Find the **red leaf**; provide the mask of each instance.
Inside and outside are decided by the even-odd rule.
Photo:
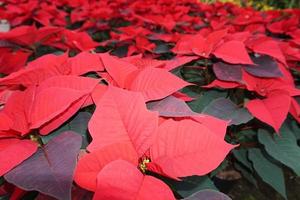
[[[193,53],[200,56],[207,58],[208,58],[218,44],[227,33],[227,29],[222,29],[224,30],[215,31],[209,34],[205,38],[201,33],[194,35],[183,35],[182,37],[177,43],[173,50],[175,53],[180,54],[189,54]]]
[[[28,133],[29,131],[29,123],[28,121],[29,109],[32,105],[33,100],[32,97],[34,96],[35,92],[35,87],[31,87],[23,91],[17,91],[13,92],[7,101],[3,109],[3,112],[11,119],[12,123],[10,127],[11,129],[20,133],[23,135]]]
[[[42,135],[46,135],[57,128],[65,122],[75,114],[82,106],[85,102],[87,98],[87,96],[84,96],[70,105],[66,110],[56,117],[49,121],[41,127],[39,133]]]
[[[108,54],[100,54],[101,59],[105,68],[110,75],[117,83],[120,87],[124,88],[126,83],[126,78],[127,80],[128,75],[137,70],[138,68],[132,64],[124,61]]]
[[[2,111],[0,111],[0,122],[1,120],[0,129],[2,131],[6,131],[10,129],[13,125],[13,121],[9,118],[9,116]]]
[[[263,78],[255,77],[244,71],[243,75],[243,79],[245,82],[246,86],[248,90],[257,92],[259,95],[263,96],[267,96],[274,91],[279,90],[281,90],[289,93],[290,96],[296,96],[300,95],[300,90],[296,88],[295,88],[294,84],[289,82],[289,80],[285,80],[281,78]]]
[[[123,142],[132,144],[139,156],[142,156],[149,148],[152,142],[153,135],[156,131],[158,124],[158,114],[155,112],[151,112],[146,109],[144,100],[141,94],[112,87],[109,87],[107,91],[97,103],[97,107],[89,124],[89,130],[93,139],[91,143],[88,147],[88,151],[94,151],[105,146],[115,143]]]
[[[15,72],[21,69],[25,64],[27,60],[31,53],[29,52],[25,52],[20,50],[11,52],[5,51],[1,51],[1,48],[0,50],[0,69],[0,73],[7,74],[11,74],[9,73]]]
[[[94,103],[95,105],[105,93],[108,87],[107,85],[102,84],[98,84],[93,91],[91,97],[92,95],[92,100]]]
[[[261,100],[259,99],[252,100],[248,102],[247,102],[246,106],[250,113],[257,118],[263,122],[271,126],[275,129],[276,132],[279,132],[279,130],[282,124],[286,118],[289,110],[290,109],[291,99],[290,95],[285,91],[281,90],[277,90],[269,94],[267,98]]]
[[[105,166],[109,163],[115,160],[122,159],[132,163],[136,166],[138,165],[138,156],[136,152],[133,148],[131,144],[125,143],[114,143],[114,144],[106,146],[100,149],[96,150],[91,153],[84,155],[79,161],[76,168],[74,180],[81,187],[91,191],[96,191],[96,179],[97,175],[103,168]]]
[[[69,108],[72,104],[91,93],[98,83],[98,80],[90,78],[73,76],[57,76],[46,80],[38,87],[32,108],[30,112],[30,116],[29,119],[31,123],[31,128],[38,128],[56,117]]]
[[[258,53],[268,55],[276,59],[282,63],[286,65],[287,65],[286,62],[285,58],[277,42],[264,37],[259,40],[256,41],[251,47],[252,50],[256,53]]]
[[[37,144],[33,142],[30,140],[8,139],[0,139],[0,164],[1,162],[0,169],[0,176],[2,176],[9,171],[29,157],[36,152],[37,148]]]
[[[81,75],[85,74],[89,72],[99,71],[103,71],[104,69],[103,63],[102,63],[100,58],[99,55],[86,52],[82,52],[73,57],[68,60],[68,65],[70,66],[72,75]]]
[[[124,199],[132,200],[136,199],[151,200],[155,199],[158,200],[176,200],[172,192],[167,185],[158,179],[148,175],[144,175],[133,165],[123,160],[117,160],[112,162],[103,168],[97,177],[97,189],[94,196],[93,200],[107,200],[105,199],[116,200]]]
[[[145,98],[146,101],[156,100],[164,98],[172,94],[186,86],[191,85],[167,71],[163,69],[155,68],[145,68],[138,73],[135,78],[133,78],[132,82],[128,82],[128,84],[126,88],[133,91],[137,91],[142,93]]]
[[[188,63],[192,61],[197,59],[199,57],[195,56],[182,56],[180,57],[176,57],[171,60],[167,60],[165,66],[163,68],[168,70],[169,71],[170,71],[180,66]]]
[[[57,56],[50,54],[49,55],[43,56],[28,64],[27,67],[16,72],[12,73],[8,76],[4,78],[0,78],[0,85],[23,85],[25,86],[36,85],[48,78],[59,75],[67,74],[70,72],[65,65],[63,65],[67,59],[67,55],[66,54],[60,55],[62,56]]]
[[[237,88],[241,86],[241,84],[236,82],[222,81],[217,79],[215,80],[209,84],[205,86],[201,86],[204,88],[214,88],[212,87],[222,88],[226,89]]]
[[[148,166],[148,169],[167,176],[177,179],[179,177],[183,177],[195,175],[204,175],[215,169],[224,159],[229,152],[234,146],[227,143],[223,139],[201,124],[192,120],[185,119],[180,121],[167,120],[160,125],[159,130],[153,145],[150,150],[151,156],[151,161]]]
[[[236,64],[253,64],[252,60],[250,58],[243,42],[237,41],[229,41],[222,44],[214,50],[213,54],[217,57],[229,63]]]
[[[214,51],[215,48],[222,39],[223,38],[227,35],[227,29],[223,29],[221,30],[215,31],[207,35],[207,36],[204,43],[199,45],[197,44],[194,45],[193,43],[190,45],[193,45],[193,49],[192,49],[194,53],[200,56],[202,56],[208,58],[210,54]]]
[[[225,121],[212,116],[207,115],[203,114],[199,114],[198,116],[193,116],[192,119],[193,119],[200,123],[206,127],[210,130],[220,138],[225,138],[227,127],[229,123],[229,121]]]

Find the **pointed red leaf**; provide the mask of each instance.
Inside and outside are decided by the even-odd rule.
[[[104,69],[104,67],[99,55],[86,52],[82,52],[73,57],[68,60],[68,65],[70,66],[72,75],[82,75],[89,72],[98,71],[103,71]]]
[[[91,153],[84,155],[79,161],[76,168],[75,175],[74,179],[77,184],[81,187],[91,191],[96,191],[96,181],[97,175],[106,165],[115,160],[121,159],[130,162],[136,166],[138,165],[138,156],[136,152],[133,148],[131,144],[125,143],[114,143],[114,144],[106,146]]]
[[[3,109],[3,111],[12,121],[12,123],[10,127],[11,129],[20,133],[23,135],[28,133],[29,131],[29,120],[28,122],[29,109],[32,105],[33,100],[32,99],[32,98],[35,94],[35,87],[31,87],[23,91],[17,91],[13,92],[7,101]]]
[[[29,157],[36,152],[37,148],[37,144],[33,142],[30,140],[8,139],[0,139],[0,164],[1,162],[0,169],[0,176],[2,176],[9,171]]]
[[[174,178],[196,175],[204,175],[215,169],[225,158],[231,149],[236,146],[226,143],[223,139],[203,125],[192,120],[185,119],[180,121],[167,120],[160,125],[158,133],[153,145],[150,150],[151,154],[151,161],[148,166],[148,169],[167,176]]]
[[[163,68],[168,70],[169,71],[170,71],[180,66],[188,63],[192,61],[197,59],[199,57],[197,56],[182,56],[180,57],[176,57],[170,60],[167,60],[165,66]]]
[[[204,43],[199,45],[200,44],[193,44],[192,42],[193,49],[192,49],[194,53],[200,56],[202,56],[206,58],[210,57],[209,56],[218,44],[220,41],[221,43],[222,38],[226,36],[227,32],[227,29],[223,29],[221,30],[215,31],[207,35],[207,36]]]
[[[203,114],[198,114],[200,115],[194,116],[191,118],[193,119],[200,123],[206,127],[210,130],[220,138],[225,138],[227,127],[229,123],[229,121],[225,121],[212,116]]]
[[[30,115],[29,119],[31,123],[31,128],[37,128],[53,119],[60,114],[68,109],[72,104],[91,93],[98,83],[98,79],[86,78],[88,77],[66,76],[55,76],[45,81],[37,88],[37,92],[34,101],[33,105],[30,111]]]
[[[126,83],[126,78],[127,80],[128,75],[137,70],[138,68],[132,64],[128,62],[126,62],[116,57],[112,56],[108,54],[100,54],[101,59],[105,68],[109,74],[117,83],[120,87],[124,88]]]
[[[204,88],[212,88],[214,87],[226,89],[237,88],[241,86],[241,84],[236,82],[222,81],[217,79],[215,80],[209,84],[205,86],[201,86]]]
[[[267,38],[261,38],[255,42],[251,48],[255,53],[258,53],[268,55],[276,59],[282,63],[286,65],[286,61],[284,56],[277,42],[269,39]]]
[[[52,54],[50,54],[41,57],[32,62],[29,63],[25,68],[13,73],[8,76],[4,78],[0,78],[0,85],[23,85],[25,86],[36,85],[48,78],[52,77],[53,76],[61,75],[70,73],[70,70],[64,64],[67,58],[67,54],[64,54],[60,56],[56,56]]]
[[[146,101],[156,100],[164,98],[170,95],[186,86],[190,85],[190,83],[186,82],[183,80],[177,77],[166,70],[165,69],[153,68],[145,68],[138,73],[135,78],[133,78],[132,82],[128,82],[128,84],[126,88],[133,91],[141,92],[145,98]]]
[[[160,180],[148,175],[143,175],[135,166],[128,162],[123,160],[117,160],[112,162],[103,168],[97,177],[97,189],[94,196],[93,200],[104,200],[108,199],[113,200],[121,200],[119,199],[133,200],[137,199],[150,200],[156,199],[157,200],[176,200],[172,192],[168,186]]]
[[[250,113],[258,119],[273,127],[277,133],[279,130],[282,124],[286,118],[289,110],[290,109],[291,99],[290,95],[285,91],[279,90],[276,91],[274,91],[270,94],[269,94],[267,98],[261,100],[259,99],[255,99],[248,102],[247,102],[246,106]]]
[[[76,113],[82,106],[86,100],[88,96],[84,96],[70,105],[66,110],[51,120],[49,121],[41,127],[39,133],[42,135],[46,135],[57,128],[64,123]]]
[[[218,58],[220,58],[226,62],[234,64],[253,64],[253,63],[249,56],[245,46],[243,42],[237,41],[229,41],[222,44],[214,50],[213,54]]]
[[[120,89],[111,86],[103,96],[97,103],[97,107],[89,124],[89,130],[93,139],[91,143],[88,147],[88,151],[94,151],[98,149],[111,144],[120,142],[131,143],[139,156],[142,156],[151,145],[153,135],[156,131],[158,124],[158,114],[155,112],[151,112],[147,110],[144,100],[141,94]]]

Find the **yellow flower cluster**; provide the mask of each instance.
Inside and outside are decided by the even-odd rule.
[[[243,0],[218,0],[221,2],[225,3],[227,2],[242,6],[251,6],[259,10],[264,10],[264,11],[276,9],[273,7],[268,5],[266,1],[264,0]],[[211,3],[216,2],[215,0],[202,0],[202,2]]]

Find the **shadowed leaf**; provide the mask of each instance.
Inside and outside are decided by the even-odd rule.
[[[36,190],[40,192],[54,197],[60,200],[71,200],[71,190],[73,179],[73,174],[76,163],[77,157],[82,141],[81,136],[73,132],[64,132],[64,133],[54,138],[44,147],[39,149],[35,154],[12,170],[4,176],[7,181],[25,190]]]

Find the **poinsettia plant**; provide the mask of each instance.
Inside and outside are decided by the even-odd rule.
[[[299,11],[293,9],[263,12],[226,3],[205,4],[191,0],[99,1],[69,0],[59,1],[7,0],[0,4],[0,115],[0,196],[16,199],[28,197],[38,199],[156,199],[230,199],[226,195],[218,192],[212,180],[225,168],[234,168],[255,185],[259,177],[287,199],[286,189],[284,184],[283,165],[291,168],[296,175],[300,174],[299,158],[300,150],[297,141],[299,137],[300,107],[299,72],[300,50]]]

